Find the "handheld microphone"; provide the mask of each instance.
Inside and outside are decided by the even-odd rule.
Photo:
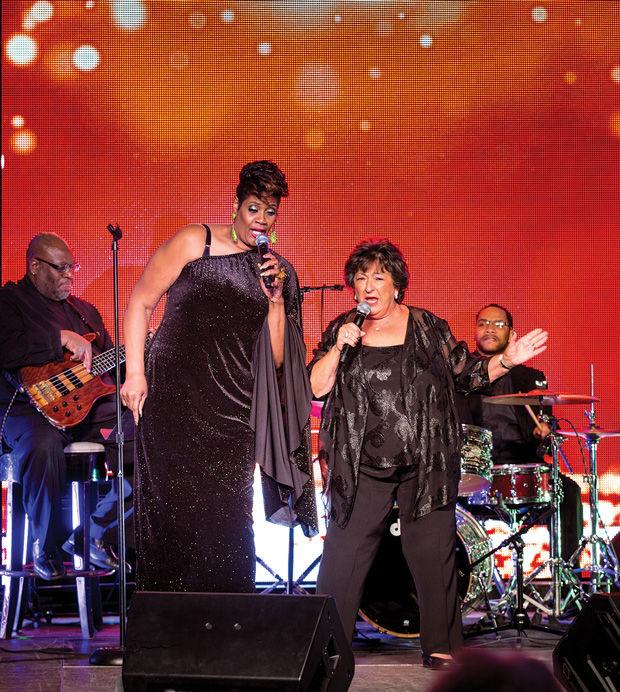
[[[268,237],[264,234],[259,234],[256,238],[256,245],[260,256],[261,264],[265,261],[265,256],[269,251],[269,241]],[[265,285],[268,289],[271,289],[273,285],[273,277],[270,275],[262,277]]]
[[[358,304],[356,314],[353,322],[360,330],[365,318],[371,313],[371,306],[365,301]],[[350,348],[350,344],[345,344],[341,352],[338,363],[343,364],[347,358]]]

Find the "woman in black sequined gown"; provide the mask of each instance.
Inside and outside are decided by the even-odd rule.
[[[306,427],[310,399],[299,320],[298,284],[292,265],[271,251],[260,266],[255,236],[272,232],[281,198],[289,194],[284,176],[274,163],[263,161],[245,165],[240,174],[232,225],[187,225],[154,254],[132,294],[125,316],[127,375],[122,391],[123,402],[130,407],[138,424],[136,506],[137,586],[141,590],[245,592],[254,591],[255,559],[252,526],[252,488],[256,460],[266,476],[266,508],[276,520],[297,519],[310,535],[317,526],[311,497]],[[150,315],[165,291],[168,298],[164,317],[143,365],[144,342]],[[279,395],[285,397],[287,408],[283,421]],[[272,289],[265,287],[264,276],[272,277]]]

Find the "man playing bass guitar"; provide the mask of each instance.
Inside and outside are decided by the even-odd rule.
[[[10,450],[20,474],[26,511],[29,518],[33,541],[34,570],[39,577],[49,581],[65,574],[61,549],[73,553],[72,535],[67,538],[68,527],[62,525],[61,496],[66,473],[64,447],[71,442],[84,441],[106,443],[100,431],[116,427],[116,410],[112,387],[106,388],[98,377],[92,378],[93,357],[111,348],[112,343],[99,313],[94,306],[71,295],[74,274],[79,268],[70,249],[64,240],[54,233],[41,233],[32,238],[26,251],[26,274],[17,283],[9,282],[0,289],[0,367],[4,376],[0,377],[0,414],[2,442],[5,449]],[[105,530],[116,521],[116,487],[113,482],[111,491],[100,502],[91,517],[90,562],[102,568],[116,568],[118,564],[112,552],[102,541]],[[42,379],[39,388],[47,396],[55,396],[77,386],[80,393],[67,398],[80,402],[72,408],[61,399],[46,412],[25,377],[45,365],[53,370],[53,363],[58,370],[75,366],[48,380]],[[133,424],[124,425],[127,459],[133,458]],[[108,460],[113,463],[116,457],[115,449],[109,449]],[[96,390],[89,401],[87,394],[88,388]],[[131,489],[126,481],[125,494],[129,496]],[[59,409],[61,415],[55,415],[52,409]]]

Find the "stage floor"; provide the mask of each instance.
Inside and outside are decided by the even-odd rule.
[[[122,692],[121,669],[112,667],[91,666],[88,659],[91,652],[100,646],[115,646],[118,642],[118,627],[113,618],[106,618],[106,626],[91,640],[82,640],[78,621],[71,618],[55,618],[51,625],[44,624],[37,629],[26,625],[18,637],[2,642],[0,657],[0,691],[5,692],[21,692],[33,690],[40,692]],[[354,646],[356,672],[350,691],[355,692],[398,691],[409,690],[413,692],[429,690],[441,672],[424,669],[421,664],[418,639],[402,639],[380,634],[364,622],[360,622]],[[546,632],[528,630],[522,640],[522,653],[552,666],[552,650],[560,637]],[[516,630],[506,630],[497,637],[494,633],[467,638],[466,646],[490,649],[503,653],[510,653],[517,648]],[[467,622],[474,622],[471,615]]]

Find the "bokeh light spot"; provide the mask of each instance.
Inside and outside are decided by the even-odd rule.
[[[571,85],[575,84],[577,80],[577,76],[575,72],[571,71],[567,71],[564,75],[564,80],[567,85]]]
[[[543,6],[536,6],[532,8],[531,14],[532,20],[536,23],[543,23],[547,20],[548,16],[547,9]]]
[[[29,154],[36,146],[37,142],[35,134],[30,130],[21,129],[11,135],[11,145],[15,152],[21,154]]]
[[[180,70],[184,69],[188,65],[189,61],[188,55],[183,51],[176,51],[171,53],[169,58],[170,64],[173,69]]]
[[[74,51],[72,58],[73,65],[83,71],[90,71],[96,68],[100,61],[100,54],[94,46],[86,44],[79,47]]]
[[[369,77],[372,79],[378,79],[380,78],[382,74],[381,70],[377,67],[372,67],[368,72]]]
[[[141,28],[145,23],[147,19],[147,12],[142,0],[112,0],[112,12],[114,21],[121,29],[130,30],[136,30]]]
[[[48,21],[53,16],[54,10],[52,3],[46,0],[39,0],[33,4],[28,13],[28,17],[31,17],[34,21],[39,22]]]
[[[340,94],[340,88],[338,75],[329,64],[321,63],[308,63],[303,65],[300,71],[297,82],[297,91],[300,101],[307,107],[316,110],[320,110],[330,105],[336,101]]]
[[[263,56],[267,56],[271,54],[272,52],[272,48],[271,43],[267,42],[261,42],[258,46],[257,50],[259,54]]]
[[[306,132],[305,139],[306,146],[311,149],[318,150],[324,147],[325,140],[325,136],[323,131],[319,129],[312,129]]]
[[[615,136],[620,138],[620,110],[612,113],[609,119],[609,125],[611,133]]]
[[[620,66],[617,65],[612,68],[610,72],[611,79],[615,82],[619,84],[620,84]]]
[[[27,65],[34,61],[37,57],[38,49],[36,41],[29,36],[22,34],[17,34],[8,39],[5,45],[5,55],[10,61],[17,65]]]
[[[94,8],[95,5],[94,0],[87,0],[85,3],[85,8],[89,10]]]
[[[20,115],[14,115],[11,119],[11,125],[15,128],[20,128],[24,126],[25,122],[24,117]]]
[[[197,11],[191,13],[188,18],[188,21],[191,27],[197,29],[201,29],[205,27],[207,20],[205,14],[201,12]]]
[[[334,18],[334,22],[337,23],[341,23],[342,19],[342,16],[340,15],[335,15]]]
[[[58,79],[65,79],[73,76],[77,74],[73,61],[73,54],[74,50],[72,46],[65,43],[52,48],[45,56],[45,66],[52,76]]]
[[[428,34],[424,34],[420,36],[419,43],[421,47],[425,48],[429,48],[432,46],[433,42],[433,37]]]
[[[370,131],[371,127],[371,125],[370,121],[366,120],[361,120],[359,126],[361,131],[366,132]]]
[[[235,14],[233,10],[229,9],[225,9],[227,10],[223,10],[220,14],[220,18],[223,23],[230,23],[234,22],[235,18]]]

